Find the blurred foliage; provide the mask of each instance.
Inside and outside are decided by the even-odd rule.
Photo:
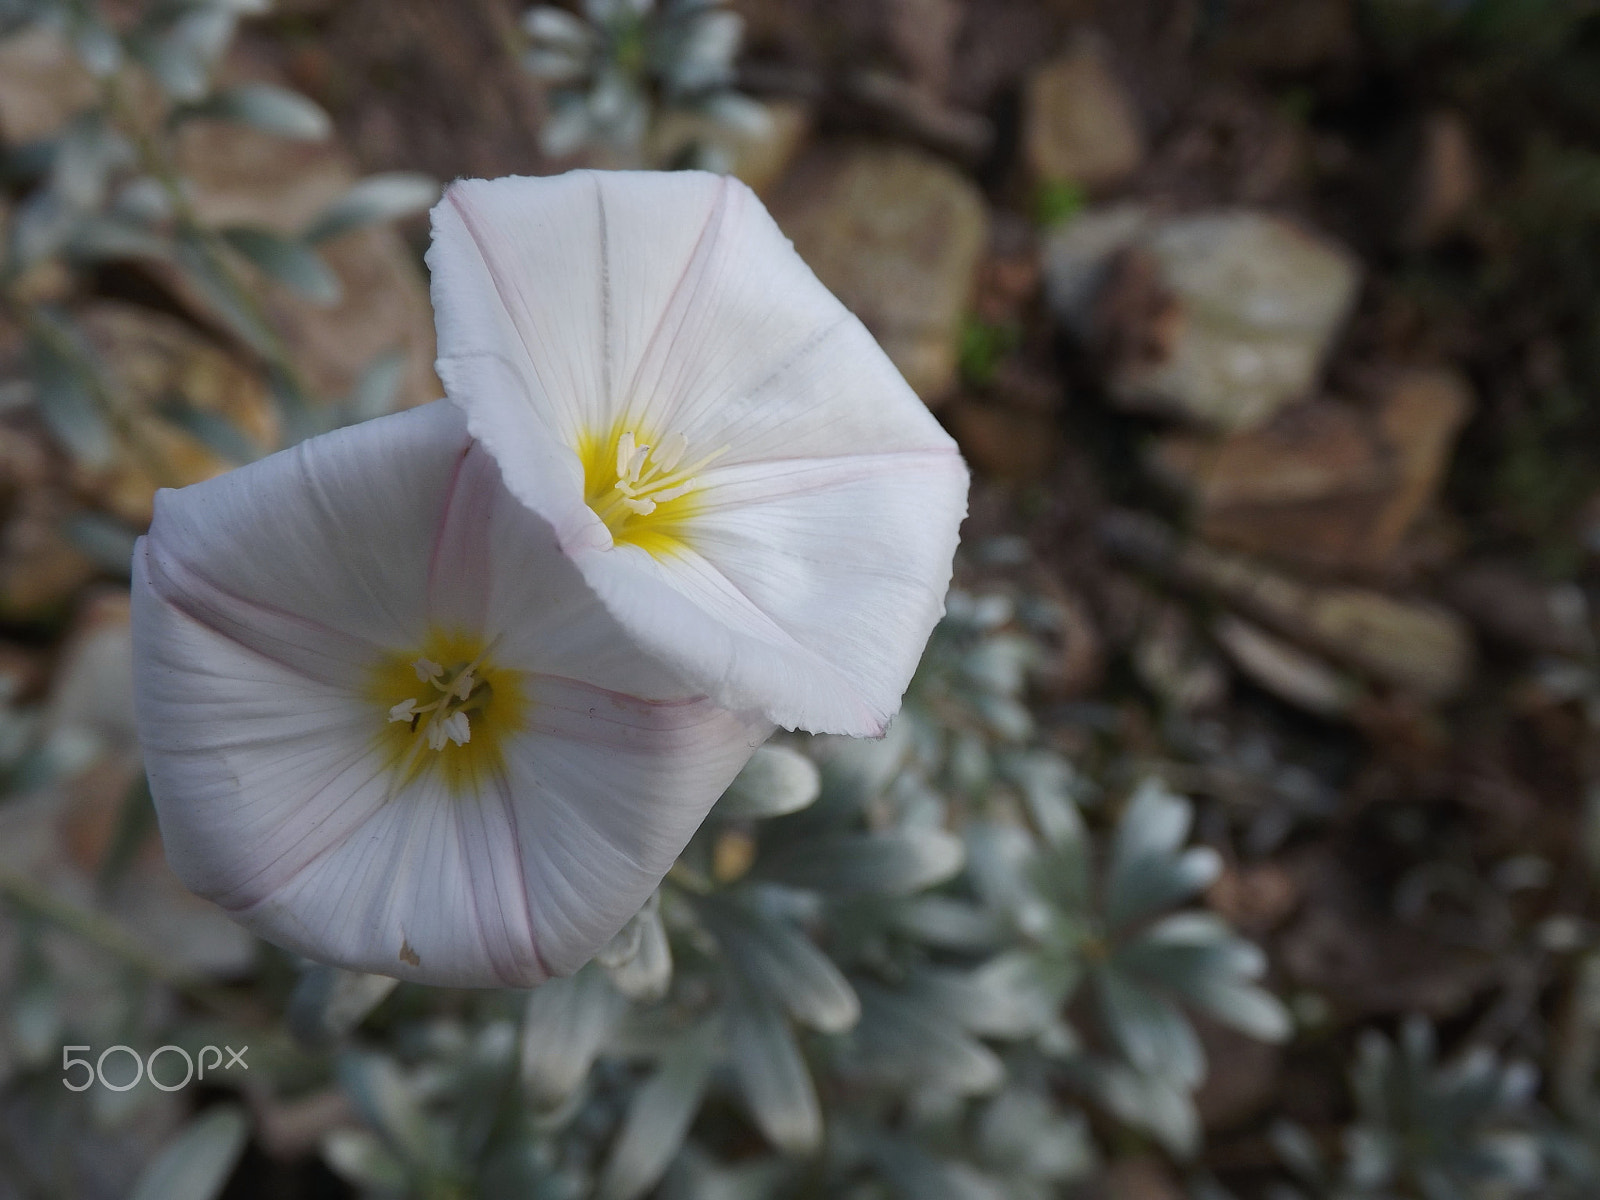
[[[529,993],[452,993],[316,966],[261,947],[252,971],[228,985],[178,954],[155,955],[84,894],[55,892],[0,865],[0,1196],[128,1194],[103,1148],[119,1139],[162,1148],[131,1185],[136,1200],[206,1200],[219,1194],[252,1137],[264,1144],[298,1119],[300,1141],[363,1196],[719,1199],[976,1200],[1072,1196],[1105,1162],[1152,1149],[1181,1165],[1204,1152],[1196,1096],[1209,1071],[1197,1021],[1277,1043],[1296,1033],[1259,947],[1198,901],[1220,875],[1232,818],[1253,854],[1327,823],[1338,798],[1326,772],[1285,739],[1191,711],[1193,663],[1161,648],[1131,657],[1160,729],[1127,736],[1112,705],[1085,704],[1045,721],[1039,695],[1058,634],[1047,599],[1024,588],[952,595],[900,717],[881,742],[783,738],[756,754],[650,903],[592,965]],[[77,0],[0,0],[0,38],[43,27],[64,38],[93,82],[94,99],[46,140],[0,149],[0,310],[25,332],[29,373],[0,394],[0,410],[34,409],[76,462],[98,464],[140,433],[73,305],[108,265],[160,269],[269,378],[285,442],[384,410],[393,396],[395,363],[379,359],[350,397],[311,396],[263,309],[263,279],[330,305],[340,285],[318,248],[348,230],[417,211],[435,196],[432,182],[405,174],[369,177],[293,234],[201,220],[173,144],[189,121],[227,121],[293,140],[326,138],[332,122],[313,102],[276,85],[222,83],[219,62],[253,0],[170,0],[108,9]],[[1477,504],[1558,553],[1572,552],[1557,532],[1592,479],[1600,366],[1600,88],[1596,5],[1586,0],[1363,0],[1362,28],[1410,86],[1471,111],[1510,169],[1489,197],[1474,254],[1414,252],[1408,265],[1451,302],[1491,315],[1479,373],[1513,372],[1494,392],[1520,398],[1467,475]],[[1326,1200],[1503,1200],[1600,1195],[1600,951],[1586,922],[1565,917],[1560,1014],[1494,1038],[1410,1020],[1350,1037],[1349,1104],[1315,1131],[1280,1123],[1258,1195]],[[740,130],[763,118],[733,87],[741,20],[713,0],[588,0],[581,13],[541,6],[525,14],[525,66],[551,87],[548,152],[602,151],[623,165],[720,165],[705,138],[683,160],[656,162],[654,133],[669,116]],[[250,1045],[250,1074],[217,1073],[196,1093],[62,1089],[61,1047]],[[0,805],[16,810],[105,751],[10,693],[0,695]],[[1571,656],[1540,663],[1526,685],[1600,730],[1600,673]],[[270,449],[180,397],[159,415],[237,463]],[[990,384],[1017,331],[971,322],[959,355],[968,384]],[[108,891],[153,815],[139,786],[125,800],[96,885]],[[1032,216],[1045,228],[1078,214],[1086,196],[1064,185],[1039,191]],[[133,532],[105,521],[78,529],[114,561]],[[1555,366],[1522,373],[1531,343],[1556,330]],[[1588,799],[1588,865],[1600,867],[1600,792]],[[1196,843],[1190,792],[1223,797]],[[1344,1036],[1307,1020],[1306,1040],[1337,1060]],[[1017,559],[1017,547],[979,544],[974,563]],[[1228,1194],[1206,1176],[1193,1181],[1195,1200]],[[1296,93],[1294,115],[1317,119],[1315,97]],[[1061,724],[1093,731],[1064,748]],[[1464,892],[1494,891],[1468,868]]]
[[[528,42],[523,61],[531,74],[551,86],[551,113],[540,134],[544,152],[559,157],[587,148],[601,148],[616,156],[618,166],[726,170],[730,165],[708,139],[696,138],[659,148],[653,138],[669,115],[692,115],[734,132],[761,132],[768,122],[764,108],[735,91],[735,60],[742,35],[744,19],[711,0],[584,0],[581,17],[560,7],[540,6],[527,10],[522,23]],[[671,155],[671,161],[655,161],[662,152]]]

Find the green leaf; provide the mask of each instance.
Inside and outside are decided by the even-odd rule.
[[[1208,847],[1195,847],[1184,853],[1178,853],[1190,829],[1192,807],[1188,801],[1170,794],[1163,785],[1153,779],[1140,786],[1118,825],[1106,883],[1105,918],[1111,929],[1122,929],[1190,897],[1214,881],[1222,869],[1220,857]]]
[[[322,964],[312,964],[302,975],[291,995],[286,1016],[287,1025],[296,1038],[309,1047],[322,1047],[332,1044],[349,1033],[394,990],[399,981],[391,977],[367,974]]]
[[[219,265],[210,246],[201,234],[189,229],[179,235],[178,261],[186,277],[229,331],[254,352],[269,361],[275,360],[279,352],[277,336],[261,320],[249,304],[238,286]]]
[[[599,1200],[636,1200],[659,1180],[679,1150],[696,1113],[716,1059],[722,1032],[719,1021],[707,1020],[668,1050],[655,1074],[633,1094],[620,1134],[603,1169],[597,1191]]]
[[[207,1110],[191,1122],[141,1173],[128,1194],[130,1200],[212,1200],[222,1192],[246,1145],[249,1124],[242,1110],[234,1105],[219,1105]]]
[[[904,1200],[1007,1200],[1007,1192],[997,1183],[968,1165],[935,1157],[907,1139],[881,1137],[873,1139],[870,1152],[882,1171]]]
[[[403,1194],[414,1173],[387,1149],[379,1138],[364,1129],[334,1129],[323,1138],[321,1149],[323,1157],[333,1171],[348,1183],[380,1193]]]
[[[806,808],[816,800],[821,788],[820,770],[808,757],[792,749],[768,744],[759,748],[717,803],[715,811],[718,816],[734,819],[759,819],[780,816]]]
[[[552,979],[529,993],[522,1035],[522,1079],[532,1098],[541,1106],[553,1106],[566,1098],[580,1085],[626,1007],[626,1001],[609,984],[601,967],[591,963],[570,977]]]
[[[972,1009],[964,1023],[974,1032],[993,1037],[1025,1037],[1042,1031],[1060,1019],[1061,1011],[1081,981],[1082,967],[1075,962],[1020,950],[1015,950],[996,956],[973,971],[969,977]]]
[[[318,214],[302,232],[302,239],[309,244],[319,243],[364,226],[395,220],[428,209],[439,199],[440,185],[430,177],[415,173],[395,172],[370,176],[357,182],[345,195]]]
[[[798,927],[757,912],[741,904],[715,898],[701,898],[695,908],[703,923],[716,939],[732,965],[749,986],[785,1007],[797,1020],[823,1032],[840,1032],[853,1026],[861,1014],[855,991],[830,959]]]
[[[971,1037],[930,998],[859,982],[855,985],[862,1005],[862,1018],[852,1032],[838,1066],[846,1074],[858,1071],[900,1087],[924,1087],[954,1095],[980,1094],[997,1088],[1005,1078],[1005,1066],[989,1049]]]
[[[896,904],[890,911],[890,920],[897,932],[923,944],[945,949],[975,951],[991,949],[1002,940],[1002,926],[993,914],[971,903],[940,895],[924,895]]]
[[[315,251],[301,241],[286,238],[268,230],[252,227],[231,227],[221,231],[222,239],[237,252],[266,274],[294,289],[313,302],[327,307],[336,304],[342,296],[342,286],[337,276]]]
[[[245,83],[223,90],[203,101],[177,110],[171,119],[175,122],[195,118],[206,118],[232,121],[289,139],[311,141],[325,140],[332,133],[332,120],[321,107],[297,92],[268,83]]]
[[[822,893],[831,898],[870,894],[903,895],[919,891],[958,873],[964,858],[961,840],[939,829],[909,828],[867,834],[834,834],[790,843],[759,859],[754,871],[767,880]]]
[[[99,401],[91,364],[66,349],[72,342],[71,335],[58,328],[54,337],[38,330],[30,337],[28,345],[36,405],[47,428],[78,462],[91,467],[103,467],[109,463],[115,446],[112,430]]]
[[[774,1146],[790,1154],[804,1154],[816,1149],[822,1137],[822,1118],[812,1078],[786,1019],[774,1004],[754,994],[738,998],[729,1008],[731,1058],[734,1071],[757,1125]]]
[[[126,579],[131,575],[132,557],[138,534],[115,518],[96,512],[79,512],[64,519],[60,527],[63,535],[107,574]]]
[[[1205,1075],[1205,1059],[1198,1037],[1176,1005],[1108,967],[1095,971],[1095,982],[1102,1018],[1113,1038],[1135,1068],[1143,1075],[1166,1075],[1187,1090],[1197,1087]]]
[[[437,1157],[436,1138],[425,1117],[418,1097],[393,1060],[376,1053],[352,1053],[341,1056],[338,1065],[338,1075],[344,1088],[367,1123],[381,1135],[390,1149],[413,1167],[433,1165]]]
[[[1044,1094],[1012,1087],[1001,1093],[986,1105],[979,1120],[978,1138],[986,1160],[1034,1178],[1058,1182],[1082,1177],[1094,1168],[1096,1158],[1094,1144],[1085,1120],[1079,1112],[1063,1114]]]

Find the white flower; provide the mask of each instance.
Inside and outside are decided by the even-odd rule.
[[[554,526],[560,544],[621,624],[694,687],[729,708],[756,710],[787,727],[856,735],[878,735],[893,715],[941,609],[966,498],[967,474],[957,449],[862,326],[815,278],[751,192],[736,180],[704,174],[576,172],[555,178],[459,181],[433,212],[432,273],[442,378],[515,495]]]
[[[504,492],[495,464],[468,439],[459,410],[445,401],[318,438],[212,481],[158,496],[155,520],[134,554],[134,639],[139,730],[169,861],[186,884],[268,939],[308,956],[360,970],[459,986],[530,985],[579,968],[635,914],[771,725],[737,717],[691,694],[632,645],[556,548],[549,528]]]

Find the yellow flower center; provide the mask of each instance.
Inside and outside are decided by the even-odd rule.
[[[391,757],[401,781],[410,782],[428,771],[440,771],[451,790],[461,794],[484,786],[504,770],[502,751],[504,739],[522,726],[529,702],[522,673],[493,665],[487,646],[478,638],[435,630],[424,641],[419,652],[387,655],[371,671],[367,694],[385,717],[376,735]]]
[[[606,432],[583,436],[578,451],[584,472],[586,502],[608,527],[616,545],[635,545],[660,558],[681,548],[686,540],[686,524],[695,511],[696,474],[727,451],[725,447],[692,460],[688,458],[689,440],[679,431],[657,440],[619,425]]]

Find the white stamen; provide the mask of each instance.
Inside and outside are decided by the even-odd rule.
[[[651,447],[647,444],[638,446],[634,451],[628,462],[624,477],[631,483],[637,483],[644,465],[650,455]]]
[[[440,723],[449,739],[453,741],[458,745],[465,745],[470,739],[470,725],[466,713],[458,711]]]
[[[449,739],[444,723],[436,719],[429,722],[426,731],[426,738],[428,746],[435,751],[442,751]]]
[[[626,431],[619,437],[616,450],[616,472],[619,477],[626,477],[628,473],[628,466],[634,453],[635,441],[634,434],[630,431]]]
[[[657,469],[663,473],[670,473],[678,464],[687,450],[688,440],[682,432],[673,432],[665,438],[655,455]]]
[[[648,515],[654,511],[656,507],[655,501],[650,499],[637,499],[630,497],[625,497],[622,501],[623,505],[636,515]]]
[[[417,701],[413,698],[409,698],[389,708],[388,717],[389,722],[410,721],[417,715],[416,710]]]
[[[419,680],[425,682],[432,682],[443,673],[444,669],[441,665],[426,658],[422,657],[411,663]]]
[[[456,680],[451,690],[451,694],[462,700],[468,699],[477,682],[471,669],[463,671]]]
[[[655,493],[652,498],[657,503],[663,503],[678,498],[692,490],[698,482],[694,479],[689,479],[677,485]]]

